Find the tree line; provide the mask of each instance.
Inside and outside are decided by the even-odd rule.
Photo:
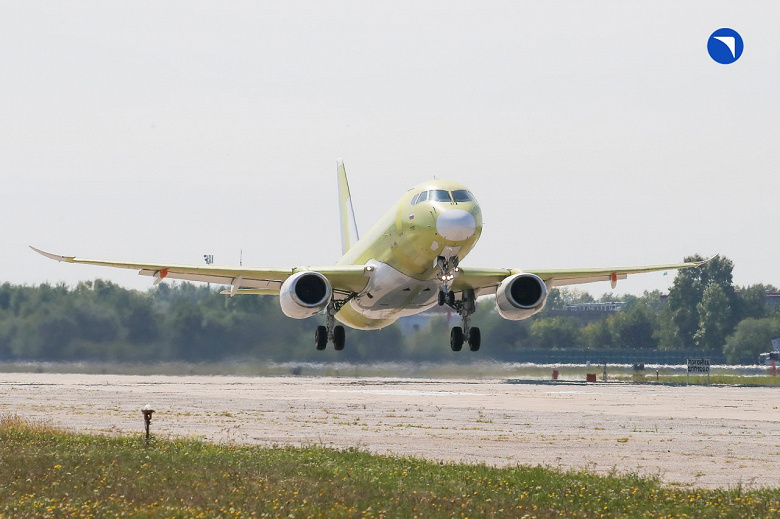
[[[437,314],[418,330],[405,334],[400,322],[379,331],[364,332],[348,330],[347,347],[343,352],[313,350],[313,333],[317,318],[296,321],[283,316],[276,297],[246,296],[228,297],[206,286],[187,283],[162,284],[145,292],[125,289],[111,282],[100,279],[70,287],[63,285],[18,286],[7,283],[0,285],[0,360],[74,361],[83,360],[130,362],[181,361],[198,362],[250,359],[289,361],[340,360],[349,361],[422,360],[454,359],[448,345],[449,327],[458,323],[457,315]],[[522,360],[522,350],[541,349],[570,349],[697,350],[703,353],[722,352],[731,363],[755,363],[759,353],[769,350],[771,338],[780,337],[780,308],[767,304],[766,291],[777,291],[772,285],[733,286],[731,260],[718,256],[697,269],[680,270],[666,299],[658,292],[646,292],[641,296],[622,296],[624,309],[601,318],[564,311],[565,305],[597,301],[586,292],[573,289],[552,289],[544,311],[528,320],[517,322],[500,319],[491,301],[481,301],[472,322],[482,329],[483,347],[479,357]],[[598,301],[613,301],[619,298],[605,293]],[[469,360],[475,357],[461,354],[455,360]],[[701,261],[697,255],[684,260]]]

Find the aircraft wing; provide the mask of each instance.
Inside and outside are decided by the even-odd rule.
[[[272,268],[258,267],[203,265],[192,265],[114,261],[88,259],[71,256],[62,256],[48,253],[34,247],[30,248],[50,259],[64,262],[138,270],[139,274],[154,277],[156,285],[164,279],[174,279],[215,283],[230,286],[229,294],[247,294],[278,295],[282,284],[290,276],[301,271],[315,271],[324,275],[330,282],[334,291],[346,294],[357,293],[363,290],[369,279],[365,274],[364,266],[289,267]]]
[[[627,275],[696,267],[702,265],[706,261],[656,265],[575,269],[531,269],[527,270],[519,269],[487,269],[460,267],[460,273],[453,282],[453,290],[458,291],[473,288],[478,296],[491,294],[495,293],[498,286],[505,278],[518,273],[529,273],[537,275],[544,281],[548,288],[602,281],[611,281],[613,285],[619,280],[626,279]]]

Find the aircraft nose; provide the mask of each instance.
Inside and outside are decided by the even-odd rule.
[[[464,240],[472,236],[476,229],[476,222],[474,216],[469,212],[459,209],[450,209],[438,215],[436,222],[436,227],[438,234],[450,241],[459,241]]]

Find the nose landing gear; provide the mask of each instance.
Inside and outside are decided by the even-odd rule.
[[[436,265],[440,271],[437,277],[441,284],[441,286],[438,297],[438,302],[439,306],[447,305],[454,308],[455,302],[455,295],[450,287],[450,283],[455,279],[455,274],[459,272],[458,265],[459,261],[457,257],[452,257],[448,259],[442,256],[437,256]]]
[[[455,294],[451,289],[451,284],[459,270],[459,260],[457,256],[447,258],[439,255],[436,260],[436,265],[439,269],[438,279],[441,283],[438,299],[439,306],[446,304],[457,311],[462,319],[462,326],[453,327],[450,336],[450,344],[452,351],[461,351],[463,344],[467,342],[471,351],[479,351],[481,344],[481,333],[479,328],[469,326],[470,317],[476,311],[476,297],[473,289],[463,290],[461,300],[456,300]]]

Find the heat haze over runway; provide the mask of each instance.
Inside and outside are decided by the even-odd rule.
[[[161,436],[194,436],[217,442],[229,441],[267,445],[323,445],[338,448],[355,447],[381,454],[418,456],[436,460],[472,462],[503,466],[525,464],[589,470],[603,474],[614,470],[659,476],[666,483],[712,487],[777,485],[780,481],[780,419],[776,389],[735,387],[677,387],[615,383],[597,384],[510,384],[503,380],[455,380],[362,378],[147,376],[35,374],[3,374],[0,380],[0,414],[16,413],[25,418],[47,418],[56,424],[81,432],[143,434],[141,408],[149,402],[155,410],[151,433]]]

